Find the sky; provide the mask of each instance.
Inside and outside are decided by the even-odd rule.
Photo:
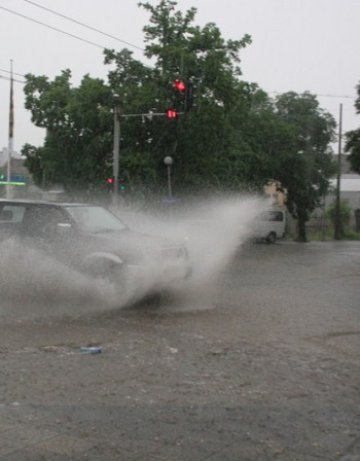
[[[242,78],[246,81],[255,82],[271,96],[289,91],[300,93],[307,91],[317,95],[321,107],[339,120],[340,104],[343,108],[343,132],[360,127],[360,117],[355,111],[356,86],[360,81],[360,0],[178,0],[178,9],[185,11],[192,7],[197,9],[195,24],[202,26],[211,21],[217,25],[225,39],[239,39],[246,33],[252,36],[252,44],[240,52]],[[44,75],[52,79],[65,69],[72,70],[72,83],[76,87],[84,75],[105,79],[110,68],[103,63],[103,47],[119,50],[126,47],[133,51],[135,58],[148,62],[143,55],[144,41],[143,28],[149,21],[149,14],[137,6],[139,0],[0,0],[0,41],[1,45],[0,66],[0,150],[8,145],[10,84],[9,73],[12,61],[15,82],[14,89],[15,123],[14,128],[14,150],[20,152],[23,143],[42,145],[45,131],[31,124],[31,114],[24,108],[23,79],[24,74]],[[86,24],[116,38],[112,38],[88,29],[38,7],[34,3]],[[44,26],[40,22],[93,43],[88,43]],[[30,17],[38,23],[31,21],[22,16]],[[155,5],[157,1],[149,1]]]

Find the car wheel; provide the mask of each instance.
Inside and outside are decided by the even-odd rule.
[[[108,282],[121,288],[121,292],[126,289],[127,281],[127,273],[125,265],[121,264],[115,264],[110,261],[97,261],[90,265],[85,268],[85,272],[94,278],[98,280],[102,280]]]
[[[274,244],[276,241],[276,234],[275,232],[272,232],[267,236],[266,241],[266,242],[270,244]]]

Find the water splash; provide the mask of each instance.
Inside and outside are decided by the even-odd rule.
[[[247,239],[254,219],[267,205],[257,198],[233,196],[225,198],[205,199],[175,216],[158,219],[149,209],[146,213],[129,213],[125,215],[121,209],[115,211],[134,229],[175,240],[185,240],[193,268],[191,277],[170,287],[175,296],[168,301],[167,307],[181,306],[182,309],[195,309],[212,306],[216,290],[216,281],[241,246]],[[0,315],[20,317],[52,315],[80,315],[90,312],[99,312],[116,307],[128,305],[130,297],[121,295],[115,286],[106,281],[93,279],[53,260],[15,240],[9,239],[0,242],[1,269],[0,276]],[[140,299],[153,289],[153,286],[162,286],[161,271],[157,270],[157,260],[148,260],[145,269],[145,278],[140,286],[133,287],[133,299]]]

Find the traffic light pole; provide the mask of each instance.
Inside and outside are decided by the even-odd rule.
[[[114,130],[113,153],[113,205],[118,206],[119,188],[120,153],[120,145],[121,129],[120,122],[121,118],[141,117],[143,120],[146,118],[151,121],[155,116],[165,116],[169,119],[177,119],[179,115],[182,115],[190,109],[192,105],[193,89],[193,85],[191,81],[185,82],[180,79],[173,80],[173,88],[181,94],[184,99],[184,106],[185,112],[179,112],[174,108],[168,108],[166,112],[162,112],[154,113],[152,110],[147,113],[121,114],[121,109],[119,105],[115,105],[114,110]],[[169,197],[172,195],[171,187],[170,166],[168,169]]]
[[[168,113],[166,112],[155,113],[151,111],[146,113],[122,114],[119,106],[114,107],[114,130],[113,153],[113,176],[114,180],[113,185],[113,205],[118,206],[119,186],[120,158],[120,146],[121,126],[120,122],[121,118],[129,118],[138,117],[147,118],[151,121],[154,116],[165,116],[169,117]],[[182,115],[184,112],[177,112],[176,115]]]

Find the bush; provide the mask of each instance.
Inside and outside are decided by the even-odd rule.
[[[344,201],[340,201],[340,217],[341,223],[344,229],[345,229],[349,226],[351,217],[351,208],[348,202],[349,201],[342,200]],[[336,204],[336,202],[333,202],[328,209],[326,213],[326,215],[331,221],[333,225],[335,224]]]
[[[350,228],[352,210],[348,202],[344,200],[340,202],[340,215],[341,227],[343,231],[342,237],[351,240],[360,240],[360,232],[355,231]],[[333,203],[326,212],[326,216],[330,219],[333,226],[335,225],[335,217],[336,205],[337,204]]]

